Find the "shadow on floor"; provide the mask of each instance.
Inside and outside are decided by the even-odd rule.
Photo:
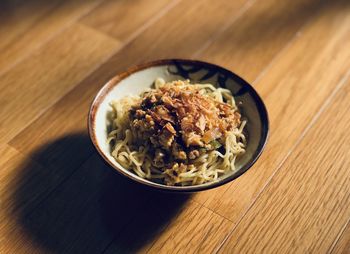
[[[76,134],[56,140],[42,147],[30,156],[41,165],[29,160],[25,162],[15,171],[19,172],[16,178],[16,189],[12,199],[16,203],[12,212],[18,219],[17,224],[21,227],[30,240],[30,244],[48,252],[63,253],[98,253],[105,252],[118,253],[135,252],[146,245],[150,246],[152,241],[181,210],[190,196],[183,194],[178,195],[159,192],[132,182],[124,177],[119,175],[106,165],[92,149],[88,136],[84,134]],[[77,154],[77,156],[67,156],[67,150]],[[38,248],[26,246],[28,252],[32,248]]]

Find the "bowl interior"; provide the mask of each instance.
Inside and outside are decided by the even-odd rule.
[[[128,95],[137,95],[152,85],[156,78],[160,77],[167,81],[191,79],[191,82],[208,83],[229,89],[233,94],[242,116],[247,122],[245,129],[245,133],[247,137],[247,146],[246,153],[239,157],[236,163],[237,170],[221,177],[217,181],[195,186],[181,187],[175,187],[173,186],[169,189],[196,190],[209,188],[218,185],[218,182],[222,181],[226,182],[237,177],[246,171],[255,161],[259,156],[263,148],[266,141],[268,129],[268,122],[266,110],[261,100],[252,87],[243,80],[231,72],[217,66],[197,61],[166,60],[147,65],[142,66],[118,76],[105,85],[96,97],[91,109],[93,116],[90,115],[90,130],[92,133],[95,145],[103,156],[111,165],[122,173],[138,181],[164,189],[170,187],[148,181],[125,169],[111,156],[111,146],[105,142],[109,131],[110,123],[107,116],[113,111],[109,104],[113,100],[122,98]]]

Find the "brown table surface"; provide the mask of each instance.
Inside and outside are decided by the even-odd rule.
[[[350,253],[350,0],[298,0],[292,1],[270,0],[214,0],[191,0],[47,1],[9,1],[0,2],[0,253],[272,253]],[[219,64],[235,72],[253,84],[264,100],[269,112],[271,130],[268,144],[261,158],[248,172],[236,180],[219,188],[191,195],[173,195],[153,191],[130,182],[109,169],[95,152],[87,134],[86,117],[92,98],[104,83],[118,72],[132,65],[150,60],[173,57],[199,59]]]

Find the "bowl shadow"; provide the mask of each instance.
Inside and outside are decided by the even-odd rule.
[[[164,193],[136,183],[117,173],[112,169],[93,151],[88,135],[79,133],[57,139],[41,147],[32,153],[29,159],[22,162],[16,171],[20,172],[16,177],[16,185],[12,200],[15,204],[11,212],[16,219],[16,223],[22,230],[30,241],[30,245],[46,252],[63,253],[132,253],[143,248],[149,248],[156,236],[160,235],[175,216],[180,213],[189,198],[189,194]],[[77,153],[83,154],[87,156],[69,156],[65,153],[59,154],[63,150],[71,150],[73,146]],[[56,151],[55,160],[49,165],[45,165],[44,161],[52,161],[52,151]],[[73,169],[69,165],[81,165]]]

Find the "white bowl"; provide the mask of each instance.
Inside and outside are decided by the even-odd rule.
[[[133,67],[124,72],[117,75],[101,88],[93,101],[89,112],[88,123],[89,133],[92,141],[98,152],[103,158],[114,170],[131,179],[138,182],[158,189],[181,192],[190,192],[204,190],[216,187],[226,183],[236,178],[244,173],[253,165],[260,155],[263,150],[267,140],[269,128],[268,117],[266,107],[254,88],[241,78],[232,72],[219,66],[201,61],[173,59],[168,59],[147,63]],[[222,176],[218,180],[199,185],[189,186],[168,186],[157,183],[141,178],[129,170],[122,167],[111,155],[111,147],[106,141],[110,124],[107,115],[113,111],[109,104],[113,100],[122,98],[128,95],[138,95],[147,88],[149,88],[158,76],[166,81],[180,80],[190,79],[191,82],[208,83],[229,89],[233,94],[242,116],[242,118],[247,119],[247,124],[245,128],[247,139],[247,146],[246,151],[236,162],[236,171]]]

